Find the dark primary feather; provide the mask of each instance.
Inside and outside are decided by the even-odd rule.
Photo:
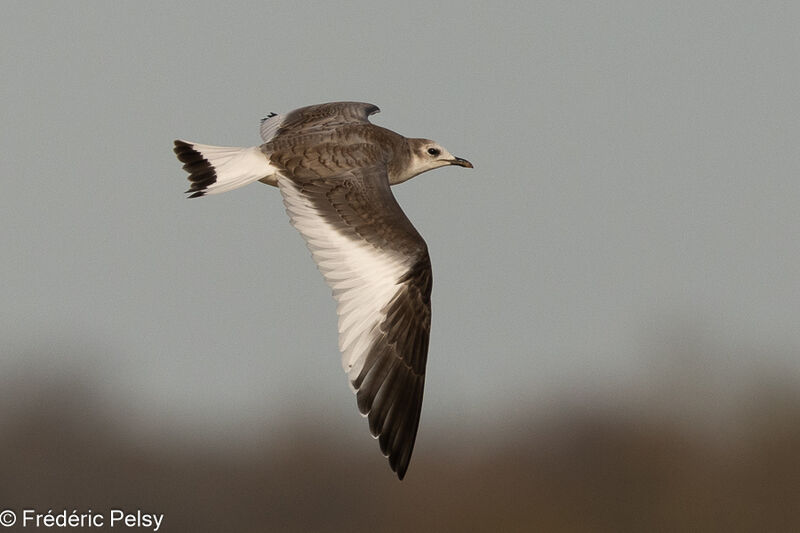
[[[353,384],[357,391],[357,400],[360,411],[368,416],[371,433],[378,438],[382,452],[389,457],[391,467],[403,478],[411,457],[420,418],[424,388],[426,361],[430,330],[430,297],[432,286],[432,273],[428,255],[424,254],[400,281],[400,288],[391,302],[385,307],[386,319],[380,326],[381,336],[370,348],[364,368]]]

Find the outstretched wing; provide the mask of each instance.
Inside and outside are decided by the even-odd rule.
[[[348,124],[369,123],[368,117],[379,112],[379,108],[373,104],[356,102],[332,102],[299,108],[284,114],[277,115],[272,113],[261,121],[261,134],[263,141],[268,142],[281,134],[301,135]]]
[[[385,167],[378,165],[367,168],[358,168],[333,177],[290,178],[281,174],[278,184],[292,223],[306,240],[314,259],[337,300],[339,340],[343,366],[355,391],[360,412],[368,417],[370,429],[400,480],[405,474],[413,449],[421,411],[431,315],[430,303],[432,272],[426,244],[402,211],[390,191]]]

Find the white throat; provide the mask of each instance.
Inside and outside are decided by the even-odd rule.
[[[390,184],[395,184],[402,183],[424,172],[445,166],[449,164],[447,161],[439,159],[437,160],[432,160],[429,158],[424,158],[412,153],[409,165],[398,174],[394,176],[390,176]]]

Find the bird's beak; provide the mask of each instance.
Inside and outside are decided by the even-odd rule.
[[[452,160],[450,160],[450,164],[467,168],[473,168],[473,166],[468,160],[461,158],[456,157]]]

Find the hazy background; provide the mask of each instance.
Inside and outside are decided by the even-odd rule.
[[[793,3],[695,2],[540,3],[382,2],[335,4],[272,3],[4,2],[0,28],[0,170],[0,462],[4,471],[0,507],[100,508],[124,505],[167,513],[165,527],[192,531],[464,529],[651,530],[800,529],[800,326],[800,150],[800,7]],[[414,458],[404,483],[394,479],[356,408],[337,354],[335,305],[301,238],[289,224],[278,191],[258,184],[228,194],[187,201],[185,176],[171,150],[174,137],[221,145],[258,145],[258,120],[268,113],[334,100],[368,101],[382,107],[374,122],[410,136],[430,137],[475,164],[475,170],[439,169],[393,190],[407,214],[428,243],[434,267],[433,323],[423,415]]]

